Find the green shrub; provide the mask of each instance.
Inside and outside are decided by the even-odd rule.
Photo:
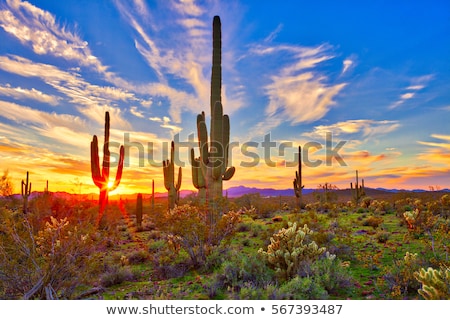
[[[383,218],[381,217],[370,216],[364,220],[362,224],[364,226],[369,226],[373,228],[374,229],[378,228],[379,225],[383,223]]]
[[[273,293],[271,299],[284,300],[326,300],[329,296],[327,292],[314,278],[310,277],[302,277],[296,276],[287,282],[281,285],[280,288]]]
[[[273,281],[274,274],[272,270],[268,268],[264,261],[260,260],[258,256],[248,255],[242,253],[232,252],[223,263],[220,270],[217,275],[215,282],[217,287],[233,292],[239,292],[244,287],[262,288]]]
[[[143,250],[138,250],[140,251],[131,252],[133,253],[127,255],[127,259],[130,265],[131,264],[132,265],[141,264],[148,260],[149,256],[149,254],[147,251]]]
[[[186,204],[187,205],[177,206],[173,209],[166,211],[159,227],[168,234],[167,238],[170,247],[176,252],[181,248],[187,252],[191,262],[194,267],[199,267],[203,265],[207,256],[221,244],[223,240],[228,239],[235,233],[236,227],[240,221],[240,213],[232,211],[222,215],[214,217],[214,223],[211,224],[211,215],[206,208],[201,208]]]
[[[109,270],[101,276],[100,280],[100,284],[104,287],[110,287],[116,285],[118,285],[126,281],[131,281],[135,280],[135,277],[133,273],[129,267],[114,267]]]

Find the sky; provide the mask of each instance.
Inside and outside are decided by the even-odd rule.
[[[0,0],[0,169],[8,171],[18,193],[28,170],[34,191],[43,191],[48,179],[50,191],[98,193],[90,174],[90,144],[94,134],[103,142],[105,111],[111,114],[111,141],[126,146],[125,168],[117,193],[150,192],[152,179],[158,192],[164,192],[162,165],[172,140],[176,140],[178,165],[183,167],[182,190],[193,190],[188,145],[197,146],[196,116],[205,110],[209,129],[209,104],[212,50],[212,22],[215,15],[220,16],[222,27],[222,104],[231,124],[230,140],[233,144],[229,163],[237,168],[234,177],[224,183],[224,188],[242,185],[250,187],[284,189],[291,188],[295,175],[298,146],[302,146],[303,184],[312,190],[321,184],[330,183],[342,189],[349,188],[357,170],[367,187],[409,189],[450,188],[450,2],[445,0],[406,1],[367,1],[171,0],[67,0],[63,1],[37,0],[30,1]],[[119,147],[111,147],[111,152],[117,154]],[[116,168],[111,168],[111,178],[115,176]]]

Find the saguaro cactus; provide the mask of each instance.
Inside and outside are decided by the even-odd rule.
[[[365,195],[364,183],[364,179],[362,179],[362,183],[363,184],[359,185],[358,176],[358,170],[356,170],[356,181],[355,188],[353,188],[353,184],[351,182],[350,184],[352,196],[356,206],[357,205],[358,205],[360,201]]]
[[[100,189],[99,204],[99,214],[97,222],[98,224],[102,217],[108,201],[108,192],[114,190],[119,186],[123,171],[124,155],[124,146],[120,146],[120,152],[118,162],[118,166],[115,179],[114,181],[110,181],[110,159],[109,142],[110,120],[109,112],[105,112],[105,135],[103,149],[103,162],[101,170],[100,167],[98,144],[98,140],[95,134],[91,143],[91,171],[94,184]]]
[[[301,146],[299,146],[298,149],[299,160],[298,161],[298,171],[296,171],[295,175],[295,179],[293,180],[294,192],[297,199],[297,205],[298,209],[300,209],[302,204],[302,191],[304,187],[304,185],[302,185],[302,174],[301,153]]]
[[[228,160],[230,128],[230,121],[228,115],[223,115],[223,107],[221,101],[221,24],[219,16],[215,16],[213,20],[213,44],[212,65],[210,105],[211,111],[210,139],[208,142],[208,133],[206,125],[205,113],[203,112],[197,116],[197,126],[200,154],[200,158],[196,161],[192,151],[191,150],[192,166],[200,169],[203,176],[204,182],[206,189],[206,199],[211,209],[215,209],[214,203],[217,199],[222,197],[223,187],[223,181],[231,179],[235,172],[235,167],[228,168]],[[196,176],[200,177],[200,173]]]
[[[203,173],[200,167],[200,158],[195,158],[195,154],[193,149],[191,149],[191,153],[192,175],[192,181],[195,188],[198,189],[198,193],[199,203],[201,204],[205,204],[206,202],[206,186],[205,179],[203,175]]]
[[[138,229],[141,229],[142,227],[143,209],[143,198],[141,193],[138,193],[137,197],[136,208],[136,225]]]
[[[23,203],[23,213],[26,214],[28,209],[28,197],[30,196],[31,192],[31,182],[29,182],[29,173],[27,170],[26,177],[26,181],[25,183],[23,179],[21,185],[21,194],[23,198],[24,202]]]
[[[154,214],[155,204],[155,191],[154,193],[155,187],[154,180],[152,180],[152,191],[151,206],[152,214]]]
[[[179,198],[179,191],[181,186],[182,176],[182,169],[183,168],[179,167],[178,175],[178,179],[175,184],[175,178],[174,155],[174,143],[172,140],[171,147],[171,158],[167,160],[163,161],[163,165],[164,183],[165,187],[168,192],[168,208],[173,209],[178,202]]]

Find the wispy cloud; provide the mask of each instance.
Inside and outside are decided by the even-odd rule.
[[[375,136],[387,134],[396,130],[400,127],[399,121],[391,120],[381,120],[381,121],[366,119],[362,119],[358,120],[351,120],[340,122],[334,124],[328,125],[323,125],[315,126],[312,132],[301,134],[305,136],[312,138],[319,138],[324,137],[327,132],[332,132],[334,136],[338,136],[341,137],[347,135],[352,135],[359,134],[363,138],[372,138]]]
[[[104,121],[104,111],[110,111],[115,117],[116,125],[126,128],[130,128],[130,124],[122,117],[120,108],[114,106],[119,101],[135,100],[134,94],[130,93],[125,90],[114,87],[108,87],[93,85],[83,79],[78,73],[64,71],[52,65],[32,62],[31,60],[16,56],[0,56],[0,69],[15,74],[26,77],[38,78],[64,95],[72,103],[77,106],[78,111],[90,119],[95,121],[101,125]]]
[[[0,27],[10,34],[18,39],[22,43],[30,46],[36,54],[43,55],[50,55],[67,60],[73,60],[82,65],[91,67],[97,71],[102,73],[107,71],[107,67],[103,66],[99,59],[93,55],[88,46],[87,42],[82,40],[76,33],[70,31],[65,27],[58,24],[54,15],[33,5],[29,2],[16,0],[7,0],[4,4],[0,6]]]
[[[434,75],[423,75],[425,76],[415,77],[410,80],[410,85],[405,88],[404,90],[408,92],[406,92],[401,94],[398,100],[391,104],[391,105],[387,108],[391,110],[396,108],[402,105],[407,101],[415,97],[418,91],[419,91],[425,88],[428,83],[434,78]]]
[[[270,33],[264,40],[264,42],[270,43],[271,42],[275,39],[282,30],[283,29],[283,25],[284,24],[280,23],[275,30]]]
[[[269,83],[263,86],[268,99],[268,104],[265,110],[265,114],[269,120],[259,124],[255,127],[263,127],[269,130],[284,121],[289,122],[293,125],[312,122],[323,118],[334,104],[334,99],[346,85],[346,83],[340,83],[334,84],[330,82],[325,74],[319,71],[319,65],[324,62],[334,57],[328,45],[323,45],[315,47],[304,47],[288,45],[269,46],[265,45],[257,45],[250,49],[251,53],[258,56],[272,56],[277,60],[277,55],[281,55],[285,62],[269,76]]]
[[[6,86],[0,86],[0,95],[11,97],[17,100],[32,100],[48,104],[54,106],[56,106],[59,102],[57,97],[43,93],[44,92],[34,89],[36,88],[28,89],[17,87],[13,87],[9,84],[6,84]]]

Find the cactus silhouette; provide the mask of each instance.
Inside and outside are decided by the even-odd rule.
[[[297,199],[297,205],[298,209],[300,209],[302,204],[302,191],[304,187],[304,185],[302,185],[302,174],[301,153],[301,146],[299,146],[298,149],[299,160],[298,161],[298,172],[297,170],[295,174],[295,178],[293,181],[294,192]]]
[[[364,181],[364,179],[362,179],[362,183],[363,184],[359,185],[358,176],[358,170],[356,170],[356,181],[355,188],[353,188],[353,183],[350,183],[351,191],[353,199],[355,203],[355,205],[358,205],[359,204],[361,199],[365,196]]]
[[[28,197],[30,196],[31,192],[31,182],[29,182],[29,173],[27,170],[26,177],[26,183],[23,179],[21,185],[21,194],[24,200],[23,205],[23,213],[26,214],[28,209]]]
[[[151,207],[151,213],[154,214],[155,204],[155,191],[154,193],[155,187],[154,180],[152,180],[152,190]]]
[[[143,210],[143,200],[141,192],[140,194],[139,192],[137,196],[136,209],[136,224],[137,228],[142,228]]]
[[[191,153],[191,164],[193,167],[193,180],[198,179],[192,183],[197,183],[199,187],[204,184],[206,191],[206,200],[211,210],[216,211],[215,201],[222,198],[223,188],[223,181],[231,179],[235,172],[235,167],[228,168],[228,160],[230,129],[230,121],[228,115],[223,115],[223,107],[221,101],[221,24],[219,16],[215,16],[213,20],[213,45],[212,64],[211,87],[210,105],[211,111],[210,134],[210,139],[208,142],[208,133],[206,123],[205,113],[203,112],[197,116],[197,130],[199,142],[200,156],[197,160],[192,150]]]
[[[178,180],[175,184],[175,178],[174,155],[174,143],[172,140],[171,147],[171,158],[163,161],[163,165],[164,183],[165,187],[168,192],[168,208],[173,209],[178,202],[179,198],[179,191],[181,186],[182,176],[182,170],[179,166],[178,176]]]
[[[100,189],[99,204],[99,215],[97,219],[97,224],[99,224],[103,216],[108,200],[109,191],[113,191],[119,186],[123,171],[124,155],[124,146],[120,146],[120,153],[118,161],[118,166],[115,179],[114,181],[110,182],[110,159],[109,142],[110,120],[109,112],[105,112],[105,135],[103,149],[103,161],[101,169],[100,166],[98,142],[98,138],[95,134],[91,143],[91,173],[94,184]]]

